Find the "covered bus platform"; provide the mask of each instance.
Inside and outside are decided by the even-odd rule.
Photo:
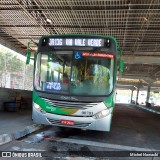
[[[14,145],[20,143],[25,143],[18,140],[27,135],[43,131],[45,134],[57,137],[64,138],[65,134],[74,139],[105,143],[114,145],[109,145],[109,150],[124,150],[128,147],[138,147],[132,149],[138,151],[145,149],[156,150],[160,150],[159,144],[160,138],[160,82],[160,29],[160,4],[159,0],[84,0],[68,0],[70,1],[58,0],[53,1],[51,0],[44,1],[38,0],[2,0],[0,3],[0,101],[0,150],[14,150],[10,147],[9,142]],[[116,38],[123,51],[123,57],[125,64],[125,69],[123,74],[118,73],[116,92],[116,105],[113,116],[112,131],[107,134],[87,131],[81,131],[72,135],[70,130],[63,133],[56,127],[47,129],[46,126],[34,124],[31,117],[32,99],[33,63],[27,67],[23,59],[16,55],[12,51],[19,53],[21,55],[26,56],[28,42],[30,42],[30,47],[32,51],[32,59],[37,48],[37,44],[40,37],[49,34],[94,34],[112,36]],[[98,138],[102,136],[103,142]],[[4,46],[12,50],[4,49]],[[16,59],[21,59],[22,63]],[[159,157],[153,157],[157,160]],[[42,150],[44,149],[42,144]]]

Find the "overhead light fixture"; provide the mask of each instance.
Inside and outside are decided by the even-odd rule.
[[[140,41],[140,38],[138,36],[137,40]]]
[[[143,17],[144,21],[148,21],[149,20],[145,17]]]
[[[51,24],[52,24],[52,21],[51,20],[47,18],[46,21]]]

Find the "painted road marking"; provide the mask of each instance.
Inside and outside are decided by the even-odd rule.
[[[112,149],[122,150],[133,151],[160,151],[155,149],[151,148],[153,149],[145,148],[136,147],[121,145],[113,144],[98,142],[90,141],[86,140],[82,140],[67,138],[63,138],[55,141],[70,143],[85,145],[93,146],[96,147],[100,147]]]
[[[160,112],[152,109],[141,106],[135,106],[137,107],[148,111],[153,113],[160,114]]]

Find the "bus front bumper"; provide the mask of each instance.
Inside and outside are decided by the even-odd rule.
[[[70,116],[60,115],[48,113],[43,113],[39,110],[35,109],[33,105],[32,116],[32,118],[35,123],[49,125],[65,127],[78,128],[84,130],[89,130],[106,131],[110,131],[111,122],[112,118],[112,114],[111,113],[105,117],[98,119],[96,119],[92,117],[82,117]],[[67,125],[61,124],[61,120],[71,121],[74,122],[74,125],[70,126],[71,125]]]

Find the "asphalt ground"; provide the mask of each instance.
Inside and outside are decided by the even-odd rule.
[[[44,156],[42,159],[48,160],[53,159],[72,159],[76,158],[87,159],[109,159],[107,160],[116,159],[137,159],[160,160],[160,157],[133,157],[129,156],[130,152],[147,153],[158,153],[160,156],[160,116],[156,114],[151,113],[136,107],[132,106],[124,106],[116,106],[114,111],[111,131],[109,132],[89,131],[85,131],[77,129],[71,129],[69,128],[65,129],[61,129],[57,127],[50,127],[42,131],[38,131],[22,138],[20,138],[9,143],[0,146],[0,151],[37,151],[44,152]]]

